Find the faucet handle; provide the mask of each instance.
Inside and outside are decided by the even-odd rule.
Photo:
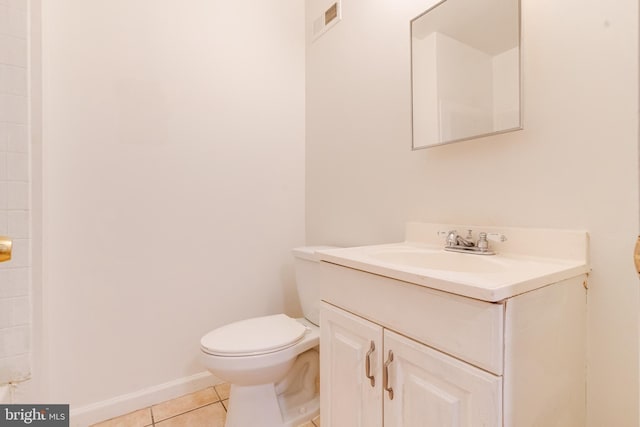
[[[479,234],[478,242],[476,245],[480,251],[485,252],[489,252],[489,240],[493,240],[495,242],[503,242],[507,240],[507,236],[503,234],[497,233],[487,233],[483,232]]]
[[[447,238],[446,239],[446,245],[449,246],[455,246],[457,239],[458,235],[457,230],[450,230],[448,231],[438,231],[437,234],[438,236]]]
[[[488,251],[489,247],[488,241],[487,238],[487,233],[485,232],[480,232],[479,234],[479,238],[476,244],[476,247],[481,251]]]
[[[494,253],[489,247],[489,240],[500,242],[503,242],[507,240],[506,236],[502,234],[498,233],[493,233],[479,232],[479,239],[476,245],[480,252],[485,253],[493,254]]]
[[[437,236],[442,237],[448,238],[451,236],[456,236],[458,235],[457,230],[452,230],[444,231],[446,230],[441,230],[436,232]]]
[[[507,241],[507,237],[503,234],[499,233],[486,233],[486,237],[489,241],[490,240],[498,242],[503,242]]]

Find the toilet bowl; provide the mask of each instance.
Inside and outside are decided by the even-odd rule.
[[[229,402],[225,427],[295,427],[317,416],[319,412],[319,391],[317,386],[319,379],[319,282],[315,250],[330,248],[322,247],[294,248],[297,289],[305,318],[294,319],[284,314],[279,314],[242,320],[220,327],[204,335],[201,340],[201,362],[216,377],[231,384]]]

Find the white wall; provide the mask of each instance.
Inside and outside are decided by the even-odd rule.
[[[304,4],[298,1],[55,0],[42,3],[43,63],[43,282],[44,366],[47,390],[39,401],[68,402],[76,410],[197,374],[204,370],[198,361],[200,337],[209,330],[236,319],[284,311],[299,315],[294,286],[291,248],[304,242]]]
[[[344,0],[342,21],[314,43],[307,46],[307,243],[351,245],[401,241],[406,220],[495,225],[587,229],[591,235],[593,273],[589,277],[588,316],[589,349],[588,426],[638,426],[638,280],[630,260],[638,230],[638,5],[636,1],[522,1],[524,108],[524,130],[496,136],[411,152],[410,101],[409,21],[434,3],[430,0],[390,1]],[[325,6],[321,0],[307,0],[307,22]]]
[[[13,255],[10,261],[0,264],[0,384],[25,380],[31,376],[31,315],[30,283],[31,263],[30,252],[31,240],[30,207],[29,128],[29,96],[28,77],[29,71],[28,48],[28,2],[23,0],[0,0],[0,235],[9,236],[13,241]]]

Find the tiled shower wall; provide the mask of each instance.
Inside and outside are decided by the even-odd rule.
[[[0,0],[0,235],[6,235],[13,239],[13,257],[11,261],[0,264],[0,384],[26,379],[30,374],[30,340],[31,332],[30,299],[30,278],[31,274],[30,253],[31,240],[30,219],[29,120],[28,71],[28,0]]]

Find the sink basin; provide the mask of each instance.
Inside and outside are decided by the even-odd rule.
[[[464,273],[495,273],[504,271],[509,267],[509,263],[498,257],[490,255],[478,255],[453,252],[412,249],[399,247],[401,248],[373,250],[367,255],[373,259],[386,263],[396,264],[407,267],[421,268],[431,270],[440,270]]]
[[[474,227],[437,224],[409,223],[407,227],[407,240],[403,242],[318,251],[320,261],[395,279],[405,282],[485,301],[495,302],[589,272],[587,252],[588,236],[584,231]],[[509,241],[496,244],[496,255],[485,255],[444,251],[444,243],[438,230],[471,229],[481,229],[510,236]]]

